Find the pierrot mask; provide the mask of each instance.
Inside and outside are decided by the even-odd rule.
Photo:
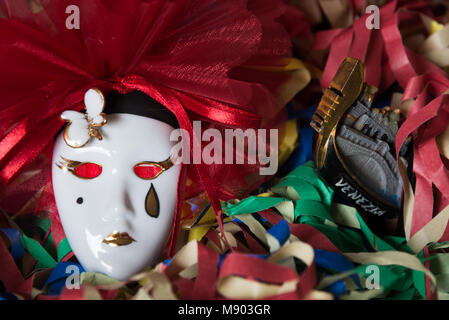
[[[124,280],[155,262],[168,239],[173,222],[177,193],[177,182],[180,171],[180,164],[175,165],[172,153],[173,144],[170,140],[170,134],[177,126],[176,118],[165,108],[144,94],[136,91],[124,95],[112,94],[105,99],[98,89],[90,89],[85,96],[86,113],[71,111],[64,111],[61,117],[68,122],[64,130],[57,136],[54,148],[52,164],[52,176],[55,198],[62,225],[75,255],[87,271],[103,273],[116,279]]]

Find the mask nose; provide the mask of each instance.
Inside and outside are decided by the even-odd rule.
[[[110,193],[107,194],[107,203],[104,214],[105,218],[105,222],[110,222],[112,221],[120,223],[125,222],[129,222],[129,218],[130,219],[135,216],[135,211],[131,201],[129,193],[129,189],[124,183],[113,188]]]

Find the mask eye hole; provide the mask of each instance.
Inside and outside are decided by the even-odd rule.
[[[135,165],[133,169],[134,169],[135,174],[139,177],[146,180],[149,180],[157,178],[164,170],[164,169],[160,164],[152,162],[143,162]]]
[[[72,170],[73,174],[81,178],[88,179],[92,179],[98,177],[102,172],[102,166],[94,163],[92,163],[86,162],[88,163],[83,163],[77,166]]]

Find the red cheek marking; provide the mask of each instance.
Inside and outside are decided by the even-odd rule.
[[[102,172],[102,166],[99,165],[94,163],[84,163],[75,168],[73,171],[75,175],[82,178],[91,179],[99,176]]]
[[[153,179],[160,175],[164,169],[159,166],[160,165],[149,163],[142,163],[134,166],[134,171],[137,176],[143,179]]]

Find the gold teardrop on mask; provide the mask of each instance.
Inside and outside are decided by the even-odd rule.
[[[155,189],[153,185],[152,183],[149,191],[146,197],[146,212],[152,217],[157,218],[159,215],[159,201],[156,190]]]

